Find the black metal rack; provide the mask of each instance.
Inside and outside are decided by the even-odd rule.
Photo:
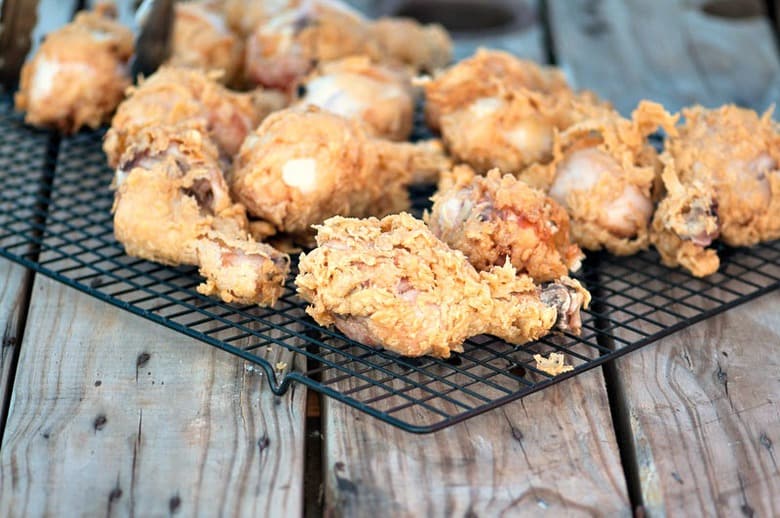
[[[780,240],[748,249],[723,249],[721,271],[704,280],[661,266],[654,251],[627,258],[591,253],[579,276],[595,296],[590,310],[584,312],[582,336],[554,335],[532,344],[513,346],[486,335],[468,341],[463,352],[448,360],[405,358],[349,340],[336,330],[322,328],[304,314],[305,302],[296,296],[291,276],[284,294],[274,309],[231,305],[200,295],[194,288],[200,281],[195,268],[172,268],[129,257],[113,238],[109,184],[112,176],[100,147],[102,132],[83,132],[67,139],[25,126],[5,96],[0,103],[0,255],[116,306],[244,358],[262,368],[274,393],[282,394],[292,382],[298,382],[410,432],[432,432],[565,380],[780,286]],[[562,352],[575,370],[553,377],[535,368],[534,353]],[[280,373],[272,359],[272,350],[297,357],[296,369]],[[428,191],[416,190],[412,192],[417,213],[427,204]]]

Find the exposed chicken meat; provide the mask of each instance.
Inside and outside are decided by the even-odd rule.
[[[462,251],[478,270],[486,270],[494,266],[502,266],[508,259],[519,273],[530,275],[537,282],[554,280],[578,269],[584,256],[578,246],[569,240],[569,218],[565,210],[542,192],[528,186],[511,175],[503,175],[497,170],[490,171],[486,177],[477,176],[468,166],[460,166],[442,177],[431,211],[425,218],[433,233],[452,248]]]
[[[521,343],[540,338],[558,325],[577,331],[575,313],[580,312],[578,304],[587,304],[590,296],[577,282],[569,279],[540,289],[528,276],[518,276],[510,264],[478,273],[460,252],[454,251],[435,237],[421,221],[404,213],[379,220],[375,218],[364,220],[334,217],[318,228],[316,249],[300,257],[300,273],[296,279],[300,295],[312,304],[306,310],[321,325],[334,324],[350,338],[408,356],[429,355],[446,358],[454,351],[462,351],[462,344],[469,337],[488,332],[513,343]],[[561,295],[558,290],[570,292],[569,296]]]

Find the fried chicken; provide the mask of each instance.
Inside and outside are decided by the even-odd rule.
[[[225,0],[221,2],[222,12],[228,24],[234,32],[243,38],[247,37],[259,26],[269,20],[278,13],[297,7],[301,2],[301,0]]]
[[[439,25],[422,26],[410,19],[382,19],[373,23],[344,3],[337,0],[306,0],[259,25],[247,39],[245,65],[247,79],[253,84],[289,91],[319,63],[335,60],[346,57],[363,55],[374,61],[405,65],[415,72],[437,69],[451,60],[452,44],[445,30]]]
[[[188,121],[195,121],[206,126],[209,135],[213,138],[223,157],[228,159],[236,153],[247,134],[255,128],[266,115],[284,104],[284,98],[275,92],[238,93],[227,90],[215,81],[212,76],[198,70],[174,67],[161,67],[157,72],[129,91],[129,96],[119,107],[105,138],[103,147],[110,165],[114,167],[136,133],[149,126],[169,126]]]
[[[520,178],[533,186],[544,190],[568,211],[570,218],[573,238],[582,247],[589,250],[605,249],[617,255],[629,255],[647,247],[649,240],[649,225],[653,212],[657,179],[661,166],[657,153],[646,138],[660,126],[673,135],[676,118],[667,113],[660,105],[643,100],[632,114],[632,120],[622,118],[617,112],[608,108],[587,103],[577,105],[572,114],[580,121],[555,136],[552,161],[548,164],[535,164],[520,174]]]
[[[221,11],[209,1],[198,1],[194,2],[178,2],[174,4],[174,18],[170,44],[170,56],[166,62],[170,66],[196,68],[204,71],[219,70],[223,72],[219,79],[226,84],[233,84],[239,79],[243,62],[243,40],[231,32]]]
[[[717,236],[729,246],[750,246],[762,241],[780,239],[780,126],[772,120],[772,109],[760,116],[752,110],[728,105],[711,110],[697,106],[682,111],[686,122],[679,127],[679,135],[668,140],[663,158],[665,166],[663,178],[667,193],[654,215],[651,238],[666,266],[683,266],[699,278],[714,273],[720,265],[715,251],[707,248]]]
[[[307,234],[312,225],[321,223],[330,216],[339,215],[362,217],[373,215],[379,216],[403,210],[409,205],[407,187],[417,166],[447,166],[449,161],[434,146],[423,144],[396,143],[371,138],[361,124],[309,106],[306,110],[286,109],[270,115],[245,141],[235,160],[231,178],[231,190],[236,200],[244,204],[252,215],[270,222],[280,231],[292,234]]]
[[[500,103],[506,93],[520,90],[560,96],[569,96],[573,94],[562,73],[557,68],[541,66],[532,61],[520,59],[506,52],[495,50],[479,49],[472,57],[465,59],[435,75],[433,80],[424,82],[426,103],[425,108],[426,121],[433,130],[438,131],[441,127],[441,117],[446,114],[465,109],[474,104],[477,115]]]
[[[350,338],[371,346],[382,347],[405,356],[429,355],[444,358],[463,350],[462,344],[467,338],[484,333],[492,334],[512,343],[522,343],[540,338],[556,327],[579,333],[579,308],[588,304],[590,296],[578,282],[567,278],[543,287],[537,287],[529,276],[518,276],[510,264],[478,273],[460,252],[454,251],[432,234],[422,221],[403,213],[382,219],[370,218],[364,220],[334,217],[318,228],[316,249],[301,255],[296,283],[300,295],[311,304],[306,311],[321,325],[334,325]]]
[[[561,73],[554,69],[541,67],[532,62],[519,59],[504,52],[480,50],[472,57],[452,67],[424,85],[426,94],[426,119],[431,127],[440,131],[444,142],[450,153],[457,159],[468,164],[482,174],[495,167],[506,172],[516,173],[533,164],[550,162],[553,157],[553,138],[556,130],[563,130],[579,120],[575,107],[580,105],[607,106],[588,92],[575,93],[568,87]]]
[[[114,20],[116,14],[113,6],[102,5],[90,12],[79,12],[74,21],[47,35],[35,56],[24,65],[21,72],[20,87],[15,97],[16,110],[26,111],[25,121],[32,125],[56,128],[64,133],[72,133],[84,126],[95,128],[107,121],[122,99],[126,88],[130,85],[128,62],[133,52],[133,37],[131,31]]]
[[[245,73],[250,83],[290,92],[299,81],[309,73],[318,62],[326,62],[353,55],[365,55],[378,61],[383,55],[378,43],[372,35],[367,21],[362,15],[345,4],[336,1],[310,0],[301,3],[298,7],[282,12],[261,25],[246,39]]]
[[[129,255],[171,265],[188,264],[199,265],[201,273],[208,280],[198,288],[202,293],[219,295],[224,301],[272,305],[280,294],[288,269],[288,258],[266,245],[252,241],[247,234],[247,221],[244,206],[233,203],[221,171],[217,148],[205,134],[205,128],[190,123],[176,127],[150,127],[140,131],[122,156],[115,178],[114,233]]]
[[[243,236],[238,238],[213,230],[196,241],[195,246],[201,275],[206,278],[205,282],[198,286],[198,291],[205,295],[216,296],[229,303],[254,304],[262,306],[273,306],[278,298],[282,295],[286,278],[289,272],[290,257],[265,243],[256,242]]]
[[[366,57],[353,57],[323,64],[299,88],[299,106],[313,105],[346,118],[363,121],[374,136],[400,141],[408,138],[412,129],[415,99],[410,80],[404,71],[384,65],[374,64]]]
[[[579,247],[571,242],[569,232],[569,218],[564,208],[540,191],[530,187],[510,174],[503,175],[496,169],[489,171],[486,177],[478,176],[467,166],[459,166],[444,175],[434,196],[431,212],[424,216],[433,234],[453,248],[462,251],[477,270],[487,270],[494,266],[502,266],[508,259],[519,273],[528,275],[538,282],[555,280],[579,269],[583,254]]]
[[[411,18],[382,17],[373,22],[371,28],[374,36],[390,60],[399,62],[407,66],[411,71],[431,73],[446,66],[452,61],[453,49],[452,42],[445,28],[438,24],[422,25]]]

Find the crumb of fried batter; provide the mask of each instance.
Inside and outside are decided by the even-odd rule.
[[[563,354],[553,352],[546,358],[540,354],[535,354],[533,357],[536,362],[536,368],[550,375],[554,376],[571,371],[575,368],[573,366],[564,364],[565,359]]]

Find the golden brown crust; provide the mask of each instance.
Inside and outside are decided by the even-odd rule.
[[[245,64],[246,77],[250,83],[290,92],[314,67],[316,63],[330,61],[353,55],[365,55],[381,61],[382,50],[371,33],[369,24],[362,16],[341,4],[319,1],[302,3],[299,7],[282,12],[261,25],[247,38]]]
[[[220,81],[227,84],[235,84],[241,76],[243,61],[243,41],[231,32],[221,12],[205,3],[193,2],[182,3],[176,2],[174,6],[174,19],[170,45],[170,56],[166,63],[171,66],[194,68],[206,71],[217,70],[221,71]]]
[[[311,226],[337,214],[361,217],[372,215],[383,215],[405,209],[409,203],[406,187],[409,183],[409,172],[392,166],[396,162],[383,160],[375,145],[361,125],[310,106],[306,111],[283,110],[270,115],[245,142],[236,158],[231,179],[231,188],[236,199],[244,204],[253,215],[274,224],[280,231],[296,234],[309,232]]]
[[[172,67],[161,67],[156,73],[143,81],[136,87],[129,89],[127,98],[119,107],[105,138],[103,147],[111,166],[115,167],[121,155],[136,133],[149,126],[170,126],[186,122],[192,122],[204,125],[224,156],[231,157],[237,152],[246,135],[271,111],[279,108],[285,100],[276,94],[267,95],[261,91],[238,93],[227,90],[214,80],[214,75],[191,69]]]
[[[400,62],[416,72],[432,72],[442,68],[451,62],[453,50],[452,42],[445,28],[438,24],[431,24],[423,25],[412,19],[408,18],[382,17],[372,22],[371,27],[373,35],[378,41],[384,52],[390,59]]]
[[[535,164],[524,171],[519,177],[531,185],[549,192],[550,196],[563,205],[570,214],[573,239],[582,247],[591,250],[605,248],[616,255],[629,255],[647,247],[649,240],[649,225],[653,210],[654,190],[661,167],[657,154],[647,140],[647,136],[659,126],[673,133],[675,117],[670,115],[658,104],[642,101],[632,115],[632,120],[622,118],[618,113],[604,106],[587,103],[575,103],[571,115],[579,121],[562,132],[555,133],[552,161],[548,164]]]
[[[663,158],[665,165],[663,178],[667,193],[657,210],[654,218],[651,238],[665,265],[682,266],[698,277],[710,275],[718,269],[719,260],[715,251],[707,248],[718,235],[727,244],[734,246],[749,246],[761,241],[780,238],[780,134],[778,125],[771,120],[771,109],[761,116],[750,110],[727,105],[711,111],[698,106],[682,110],[686,122],[679,127],[679,134],[668,140]]]
[[[215,296],[228,303],[255,304],[262,306],[273,306],[282,294],[286,278],[289,272],[289,257],[268,245],[245,239],[239,239],[214,231],[209,231],[206,235],[196,241],[195,246],[200,274],[207,279],[196,288],[201,294]]]
[[[125,90],[130,83],[127,63],[133,52],[133,37],[130,31],[112,19],[110,9],[103,8],[90,12],[80,12],[73,22],[47,35],[35,56],[23,66],[20,79],[20,88],[15,97],[16,110],[26,111],[25,122],[38,126],[54,127],[64,133],[72,133],[84,126],[96,128],[108,119],[122,99]]]
[[[468,166],[459,166],[443,176],[433,200],[431,212],[425,218],[433,233],[454,249],[462,251],[479,271],[502,265],[508,259],[520,274],[529,274],[537,283],[554,280],[578,269],[584,256],[578,246],[570,241],[569,218],[565,210],[555,201],[511,175],[503,175],[497,170],[489,171],[486,177],[477,176]]]
[[[244,207],[234,205],[230,199],[227,187],[219,167],[217,150],[208,138],[204,137],[200,128],[191,126],[174,128],[148,128],[139,133],[123,155],[115,180],[116,194],[113,208],[115,237],[124,245],[127,254],[166,264],[198,264],[194,246],[195,240],[216,226],[226,229],[233,228],[238,235],[244,234],[247,224]]]
[[[474,55],[441,72],[424,85],[426,101],[425,109],[427,122],[435,130],[439,128],[441,116],[469,105],[480,98],[502,97],[509,92],[524,90],[545,94],[570,95],[572,92],[563,75],[558,69],[541,66],[529,60],[520,59],[506,52],[495,50],[479,49]]]
[[[381,219],[371,218],[363,220],[335,217],[318,227],[317,248],[301,256],[296,284],[300,295],[312,304],[306,310],[321,325],[334,324],[348,336],[365,344],[385,348],[406,356],[429,355],[446,358],[454,351],[462,351],[462,341],[472,336],[487,332],[518,344],[535,339],[547,333],[559,320],[558,305],[541,301],[541,291],[528,276],[517,276],[511,264],[478,273],[460,252],[452,250],[434,236],[421,221],[403,213]],[[582,288],[574,280],[573,293]]]
[[[305,93],[298,101],[299,106],[314,105],[349,119],[362,121],[373,136],[385,138],[396,141],[402,141],[408,138],[412,130],[415,99],[408,74],[397,68],[374,63],[367,56],[355,56],[321,64],[303,83]]]

